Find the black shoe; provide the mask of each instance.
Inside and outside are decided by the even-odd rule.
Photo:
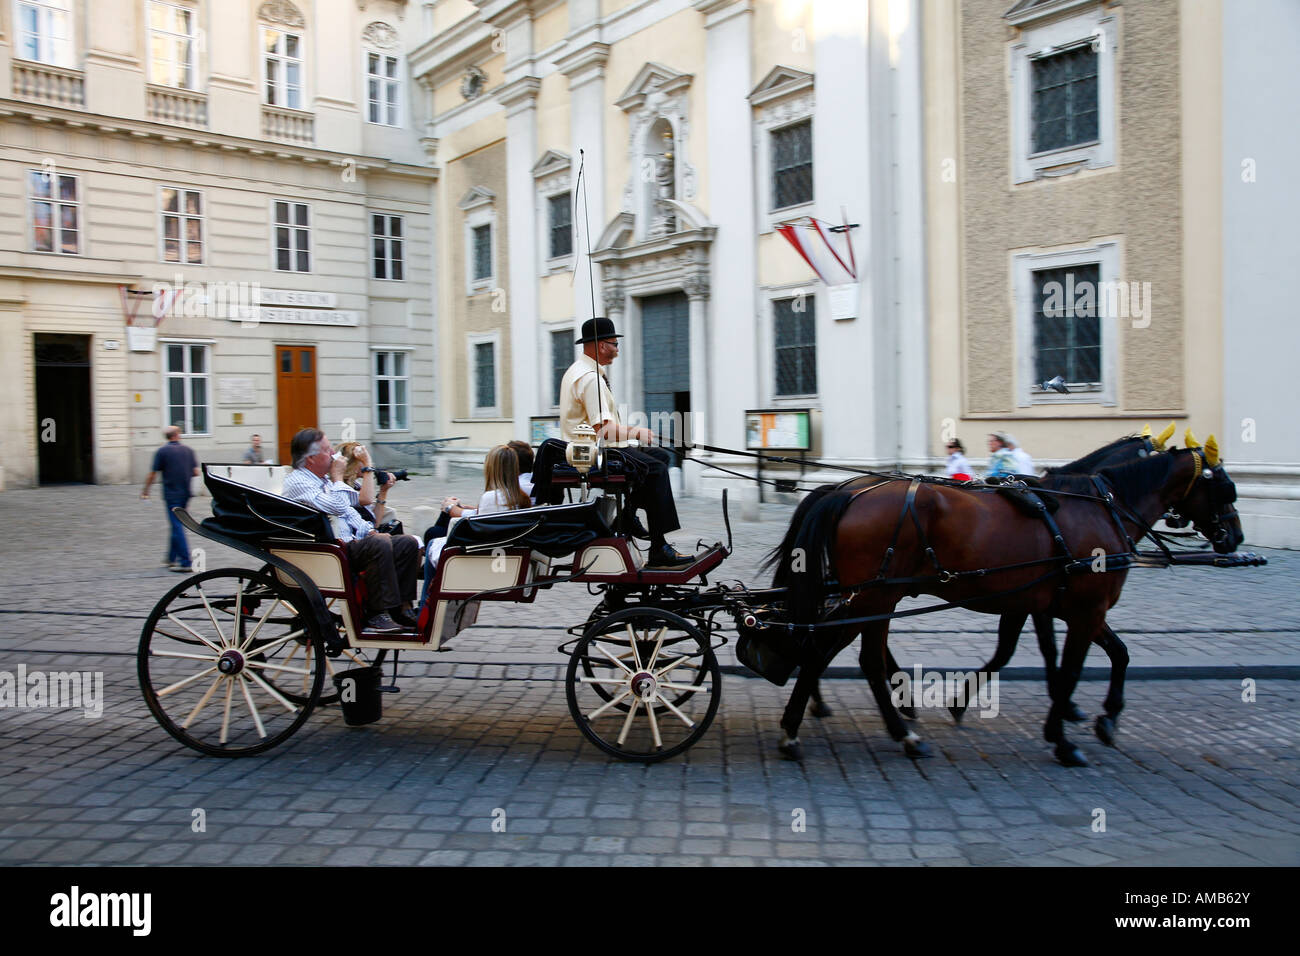
[[[622,522],[622,530],[624,535],[644,540],[650,540],[650,533],[641,523],[635,514],[631,512],[625,512]]]
[[[648,555],[645,567],[651,569],[681,569],[689,566],[694,563],[696,559],[694,555],[680,554],[671,545],[665,544],[661,548],[652,549]]]
[[[363,630],[381,633],[394,633],[402,630],[404,628],[392,619],[388,614],[381,613],[370,618],[366,622]]]
[[[412,629],[416,629],[418,625],[417,619],[407,610],[403,607],[390,609],[389,616],[402,627]]]

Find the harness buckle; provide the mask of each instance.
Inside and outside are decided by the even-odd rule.
[[[946,570],[939,571],[937,576],[940,583],[945,584],[949,583],[956,578],[956,573]]]

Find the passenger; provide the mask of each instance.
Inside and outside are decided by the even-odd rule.
[[[1019,446],[1014,436],[1004,431],[990,433],[988,440],[990,455],[986,477],[997,477],[1019,474],[1032,475],[1036,473],[1032,458]]]
[[[352,505],[366,519],[377,527],[393,516],[386,507],[387,492],[396,482],[396,478],[390,473],[383,487],[378,487],[375,472],[366,446],[356,440],[340,443],[338,450],[344,457],[345,465],[342,481],[356,491],[356,499]]]
[[[945,466],[946,477],[959,481],[970,481],[972,476],[970,464],[964,453],[965,449],[961,441],[954,437],[947,444],[948,457]]]
[[[534,484],[532,474],[535,457],[531,446],[526,442],[519,440],[512,440],[506,444],[515,451],[518,461],[520,487],[529,498],[533,506],[537,503],[534,491]]]
[[[307,428],[298,432],[291,441],[290,450],[294,470],[286,477],[281,494],[285,497],[308,505],[333,517],[331,524],[338,539],[348,553],[350,564],[364,575],[367,586],[366,629],[388,633],[415,626],[415,620],[408,612],[406,602],[414,597],[416,572],[419,564],[419,542],[411,536],[392,537],[377,531],[351,507],[358,492],[341,482],[345,463],[341,455],[336,457],[330,442],[319,429]]]
[[[469,509],[462,506],[458,498],[448,497],[442,501],[442,514],[428,535],[424,566],[424,582],[420,602],[421,608],[425,604],[434,576],[438,559],[446,543],[446,535],[452,519],[474,515],[485,515],[531,507],[532,503],[521,487],[519,477],[518,458],[514,450],[505,444],[491,449],[485,458],[484,467],[485,490],[482,495],[477,509]]]

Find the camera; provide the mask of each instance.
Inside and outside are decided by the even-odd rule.
[[[409,480],[407,469],[395,469],[391,472],[387,472],[382,470],[370,467],[362,468],[363,472],[374,472],[377,481],[379,485],[384,485],[388,482],[390,475],[397,481],[404,481]]]

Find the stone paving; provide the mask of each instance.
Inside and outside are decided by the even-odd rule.
[[[925,711],[917,725],[937,756],[914,763],[889,738],[861,678],[824,682],[833,717],[803,724],[804,763],[782,761],[775,751],[777,721],[788,690],[728,672],[720,712],[710,731],[683,757],[648,767],[607,759],[582,737],[566,711],[560,643],[564,626],[583,620],[596,600],[581,586],[556,587],[531,606],[494,605],[443,654],[413,654],[379,724],[348,729],[335,707],[318,711],[292,740],[262,756],[237,761],[202,757],[174,742],[147,713],[136,682],[134,652],[143,618],[162,593],[181,579],[157,566],[167,544],[161,503],[127,487],[65,487],[0,494],[0,521],[15,529],[0,560],[0,669],[101,671],[106,690],[102,717],[55,709],[0,709],[0,863],[673,865],[1294,864],[1300,862],[1299,709],[1300,614],[1295,598],[1300,554],[1274,551],[1262,569],[1134,571],[1110,619],[1144,678],[1130,681],[1117,749],[1105,748],[1080,724],[1072,734],[1093,764],[1084,770],[1060,767],[1039,737],[1047,700],[1039,680],[1003,680],[998,716],[955,725],[943,710]],[[890,643],[900,661],[938,668],[974,665],[992,651],[994,617],[946,611],[897,623]],[[789,505],[768,504],[756,523],[733,519],[737,547],[721,578],[757,582],[756,565],[782,532]],[[678,548],[724,537],[718,501],[682,499]],[[417,477],[393,495],[400,504],[474,492],[475,475],[458,471],[445,481]],[[1042,667],[1031,635],[1012,660],[1012,671]],[[1075,698],[1095,709],[1105,683],[1084,681]],[[208,568],[250,563],[209,544]],[[1256,699],[1243,702],[1242,678],[1254,672]],[[837,663],[852,674],[857,658],[846,652]],[[730,645],[719,658],[734,666]]]

